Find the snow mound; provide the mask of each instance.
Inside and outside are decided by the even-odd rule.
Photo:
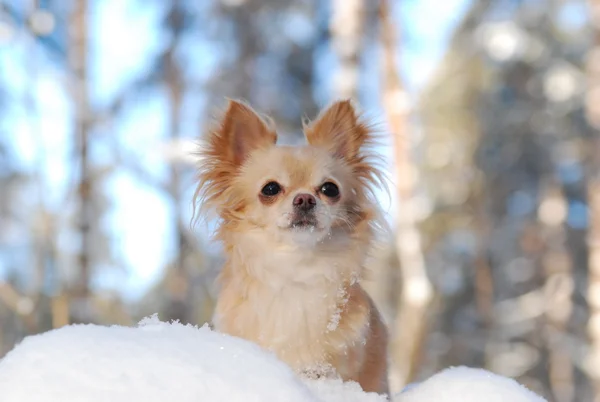
[[[374,393],[367,393],[363,392],[359,384],[355,382],[343,382],[340,380],[326,379],[328,380],[304,380],[305,383],[319,399],[317,400],[324,402],[386,402],[389,400],[385,396]]]
[[[546,400],[529,390],[512,379],[500,376],[485,370],[465,367],[454,367],[442,371],[423,382],[408,389],[394,398],[395,402],[546,402]]]
[[[386,402],[385,396],[363,392],[357,383],[338,380],[303,380],[296,376],[291,369],[272,354],[250,342],[213,331],[207,326],[202,327],[162,322],[155,316],[143,320],[136,328],[116,326],[74,325],[28,337],[0,361],[0,398],[2,402],[127,402],[133,401],[156,402],[176,401],[181,402],[376,402]],[[393,399],[400,402],[542,402],[546,401],[512,380],[483,370],[459,367],[444,370],[422,383],[413,385]]]
[[[137,328],[114,326],[74,325],[28,337],[0,361],[0,393],[2,402],[128,402],[132,401],[157,402],[175,401],[180,402],[243,402],[264,401],[308,402],[385,402],[384,396],[364,393],[356,383],[344,383],[335,380],[305,381],[298,378],[289,367],[274,356],[253,343],[213,331],[206,326],[201,328],[177,323],[164,323],[154,316],[143,320]]]

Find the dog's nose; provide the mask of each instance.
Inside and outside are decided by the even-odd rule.
[[[299,194],[294,197],[293,202],[294,207],[300,209],[304,211],[308,211],[314,209],[316,205],[316,200],[314,196],[310,194]]]

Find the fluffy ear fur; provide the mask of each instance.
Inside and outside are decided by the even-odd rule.
[[[353,162],[357,157],[362,146],[371,139],[370,129],[358,120],[355,110],[352,104],[349,100],[337,101],[319,115],[316,120],[311,125],[305,126],[305,135],[310,145],[327,147],[337,157],[345,159],[349,162]]]
[[[237,172],[251,152],[257,149],[272,146],[276,143],[277,135],[274,128],[264,120],[250,107],[238,101],[231,100],[218,126],[210,132],[199,152],[200,164],[198,185],[194,197],[194,203],[195,207],[199,204],[205,209],[213,209],[220,213],[224,211],[236,212],[239,208],[237,196],[232,192],[231,184],[235,177]],[[196,208],[194,209],[194,215],[196,215]]]
[[[376,144],[378,139],[372,127],[359,118],[350,100],[342,100],[334,103],[320,114],[315,121],[310,124],[304,124],[304,131],[307,141],[310,145],[324,147],[337,157],[345,160],[352,168],[355,175],[363,185],[355,190],[364,191],[375,197],[374,190],[375,186],[387,190],[386,179],[383,173],[378,167],[381,163],[381,158],[369,148]]]
[[[240,166],[251,151],[257,148],[273,145],[277,141],[277,136],[274,130],[250,107],[238,101],[230,101],[227,109],[220,125],[219,129],[213,132],[209,139],[212,156],[217,157],[223,162],[232,164],[236,166]]]

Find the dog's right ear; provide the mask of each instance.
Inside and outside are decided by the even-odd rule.
[[[199,217],[198,213],[200,209],[216,211],[222,218],[233,219],[233,214],[240,210],[243,199],[237,192],[234,184],[237,172],[253,150],[273,146],[278,138],[272,124],[269,124],[248,106],[238,101],[230,101],[226,110],[217,127],[212,130],[205,143],[200,145],[197,155],[199,160],[198,171],[198,183],[194,196],[194,207],[193,214],[195,222]]]
[[[212,151],[221,161],[239,167],[253,150],[274,145],[277,139],[276,133],[273,127],[260,117],[251,107],[240,102],[231,100],[223,117],[220,125],[212,134],[209,140]]]

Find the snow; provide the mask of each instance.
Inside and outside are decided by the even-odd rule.
[[[500,376],[485,370],[465,367],[455,367],[441,371],[420,384],[413,385],[395,398],[395,402],[515,402],[546,402],[545,399],[532,392],[512,379]]]
[[[305,380],[304,382],[308,387],[318,398],[317,400],[324,402],[387,402],[387,397],[373,393],[367,393],[363,392],[359,384],[355,382],[348,382],[344,383],[340,380],[327,379],[329,380]]]
[[[296,376],[291,369],[272,354],[249,342],[213,331],[207,326],[202,327],[162,322],[154,316],[142,321],[138,327],[83,325],[73,325],[26,338],[0,361],[0,398],[2,402],[129,402],[133,401],[222,402],[282,401],[297,402],[385,402],[384,396],[364,393],[356,383],[343,383],[338,380],[303,380]]]
[[[348,301],[349,296],[347,292],[345,287],[339,287],[337,294],[337,298],[339,301],[338,305],[333,313],[327,326],[327,331],[334,331],[338,327],[340,319],[341,319],[342,307],[346,305]]]
[[[331,379],[310,380],[300,378],[286,365],[269,352],[250,342],[213,331],[208,326],[198,327],[176,323],[161,322],[155,315],[145,319],[136,327],[85,325],[73,325],[26,338],[0,361],[0,401],[5,402],[128,402],[134,401],[221,402],[285,401],[290,402],[385,402],[385,396],[363,392],[357,383]],[[445,370],[419,384],[413,384],[393,400],[400,402],[544,402],[544,399],[532,393],[514,381],[483,370],[460,367]]]

